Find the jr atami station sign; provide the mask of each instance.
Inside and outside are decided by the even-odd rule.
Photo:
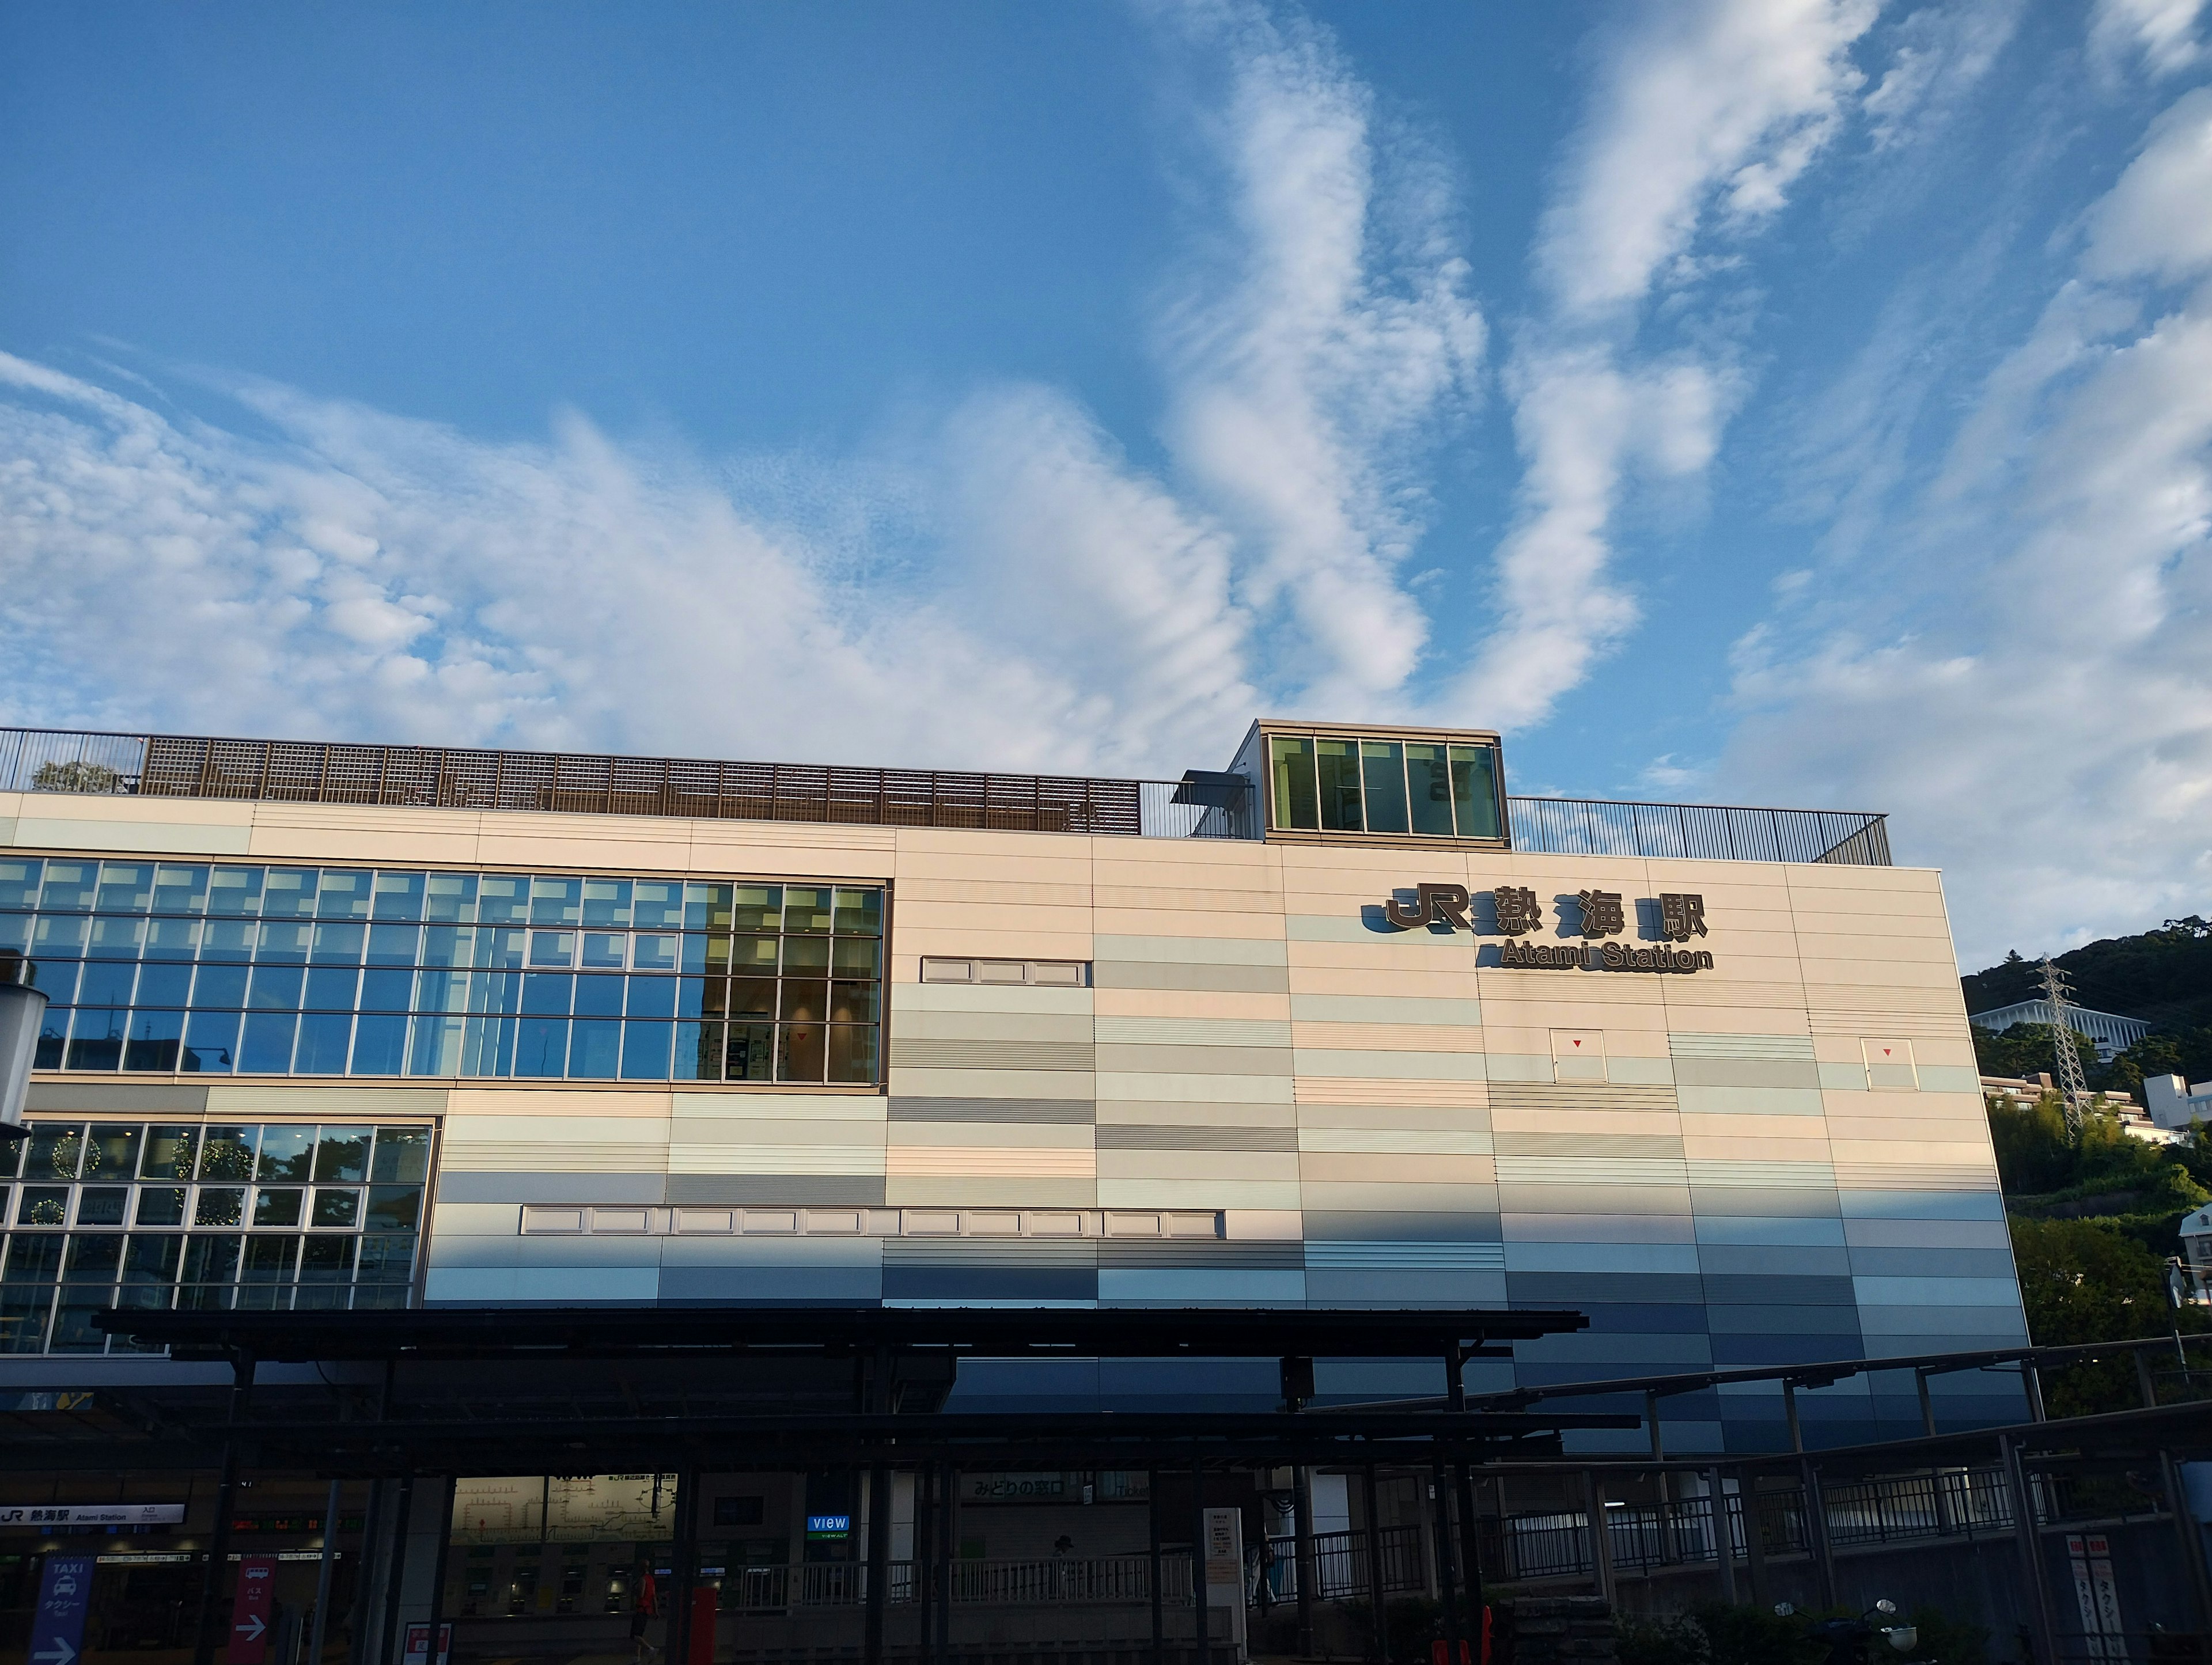
[[[1528,940],[1544,927],[1543,904],[1528,887],[1501,885],[1477,894],[1457,884],[1423,883],[1385,898],[1380,911],[1387,926],[1402,931],[1419,929],[1478,932],[1494,920],[1495,931],[1505,937],[1497,963],[1504,968],[1686,974],[1714,968],[1711,951],[1673,946],[1708,934],[1703,896],[1692,893],[1664,893],[1639,901],[1635,911],[1661,940],[1649,946],[1622,939],[1628,929],[1628,911],[1622,894],[1592,888],[1561,899],[1575,919],[1560,921],[1568,939],[1557,942]],[[1489,917],[1480,924],[1469,914],[1479,902]]]

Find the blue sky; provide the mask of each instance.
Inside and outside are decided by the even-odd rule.
[[[2212,702],[2205,652],[2212,484],[2212,53],[2200,0],[1671,0],[1669,4],[1204,3],[5,8],[0,26],[0,632],[16,665],[0,716],[23,722],[1164,775],[1221,763],[1257,711],[1500,726],[1517,790],[1887,809],[1902,859],[1944,866],[1968,963],[2212,910]]]

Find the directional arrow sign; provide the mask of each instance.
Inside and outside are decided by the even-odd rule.
[[[34,1665],[72,1665],[77,1656],[88,1613],[95,1562],[93,1557],[50,1557],[45,1562],[39,1598],[31,1630],[29,1656]]]
[[[234,1607],[234,1618],[227,1655],[228,1665],[264,1665],[266,1651],[265,1636],[273,1613],[274,1584],[278,1562],[274,1556],[252,1556],[241,1559]]]

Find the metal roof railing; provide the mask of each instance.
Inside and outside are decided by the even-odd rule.
[[[0,789],[430,808],[565,812],[1205,839],[1255,839],[1261,836],[1250,794],[1230,776],[1195,771],[1181,781],[746,763],[514,750],[0,728]],[[1875,813],[1516,797],[1509,799],[1512,848],[1534,853],[1891,866],[1885,817]]]

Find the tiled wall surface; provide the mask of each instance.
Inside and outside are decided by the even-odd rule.
[[[807,1301],[1550,1304],[1588,1310],[1589,1331],[1522,1346],[1515,1366],[1474,1366],[1469,1386],[1608,1376],[2018,1345],[2026,1336],[1937,874],[1909,869],[1294,847],[956,831],[38,797],[0,802],[19,846],[888,882],[891,887],[888,1092],[467,1085],[447,1090],[426,1295],[433,1302]],[[1662,890],[1702,895],[1714,967],[1692,975],[1500,969],[1498,934],[1390,931],[1379,919],[1385,896],[1422,881],[1533,888],[1554,942],[1581,889],[1621,892],[1636,941]],[[1765,1388],[1685,1395],[1665,1404],[1670,1449],[1782,1443],[1782,1401]],[[1809,1438],[1917,1432],[1918,1407],[1909,1374],[1798,1395]],[[1087,987],[921,982],[922,957],[1088,963]],[[2021,1401],[2005,1378],[1969,1375],[1934,1384],[1944,1421],[2009,1417]],[[1432,1368],[1323,1369],[1325,1393],[1434,1392]],[[292,1087],[319,1103],[358,1089]],[[1112,1399],[1121,1372],[1079,1384]]]

